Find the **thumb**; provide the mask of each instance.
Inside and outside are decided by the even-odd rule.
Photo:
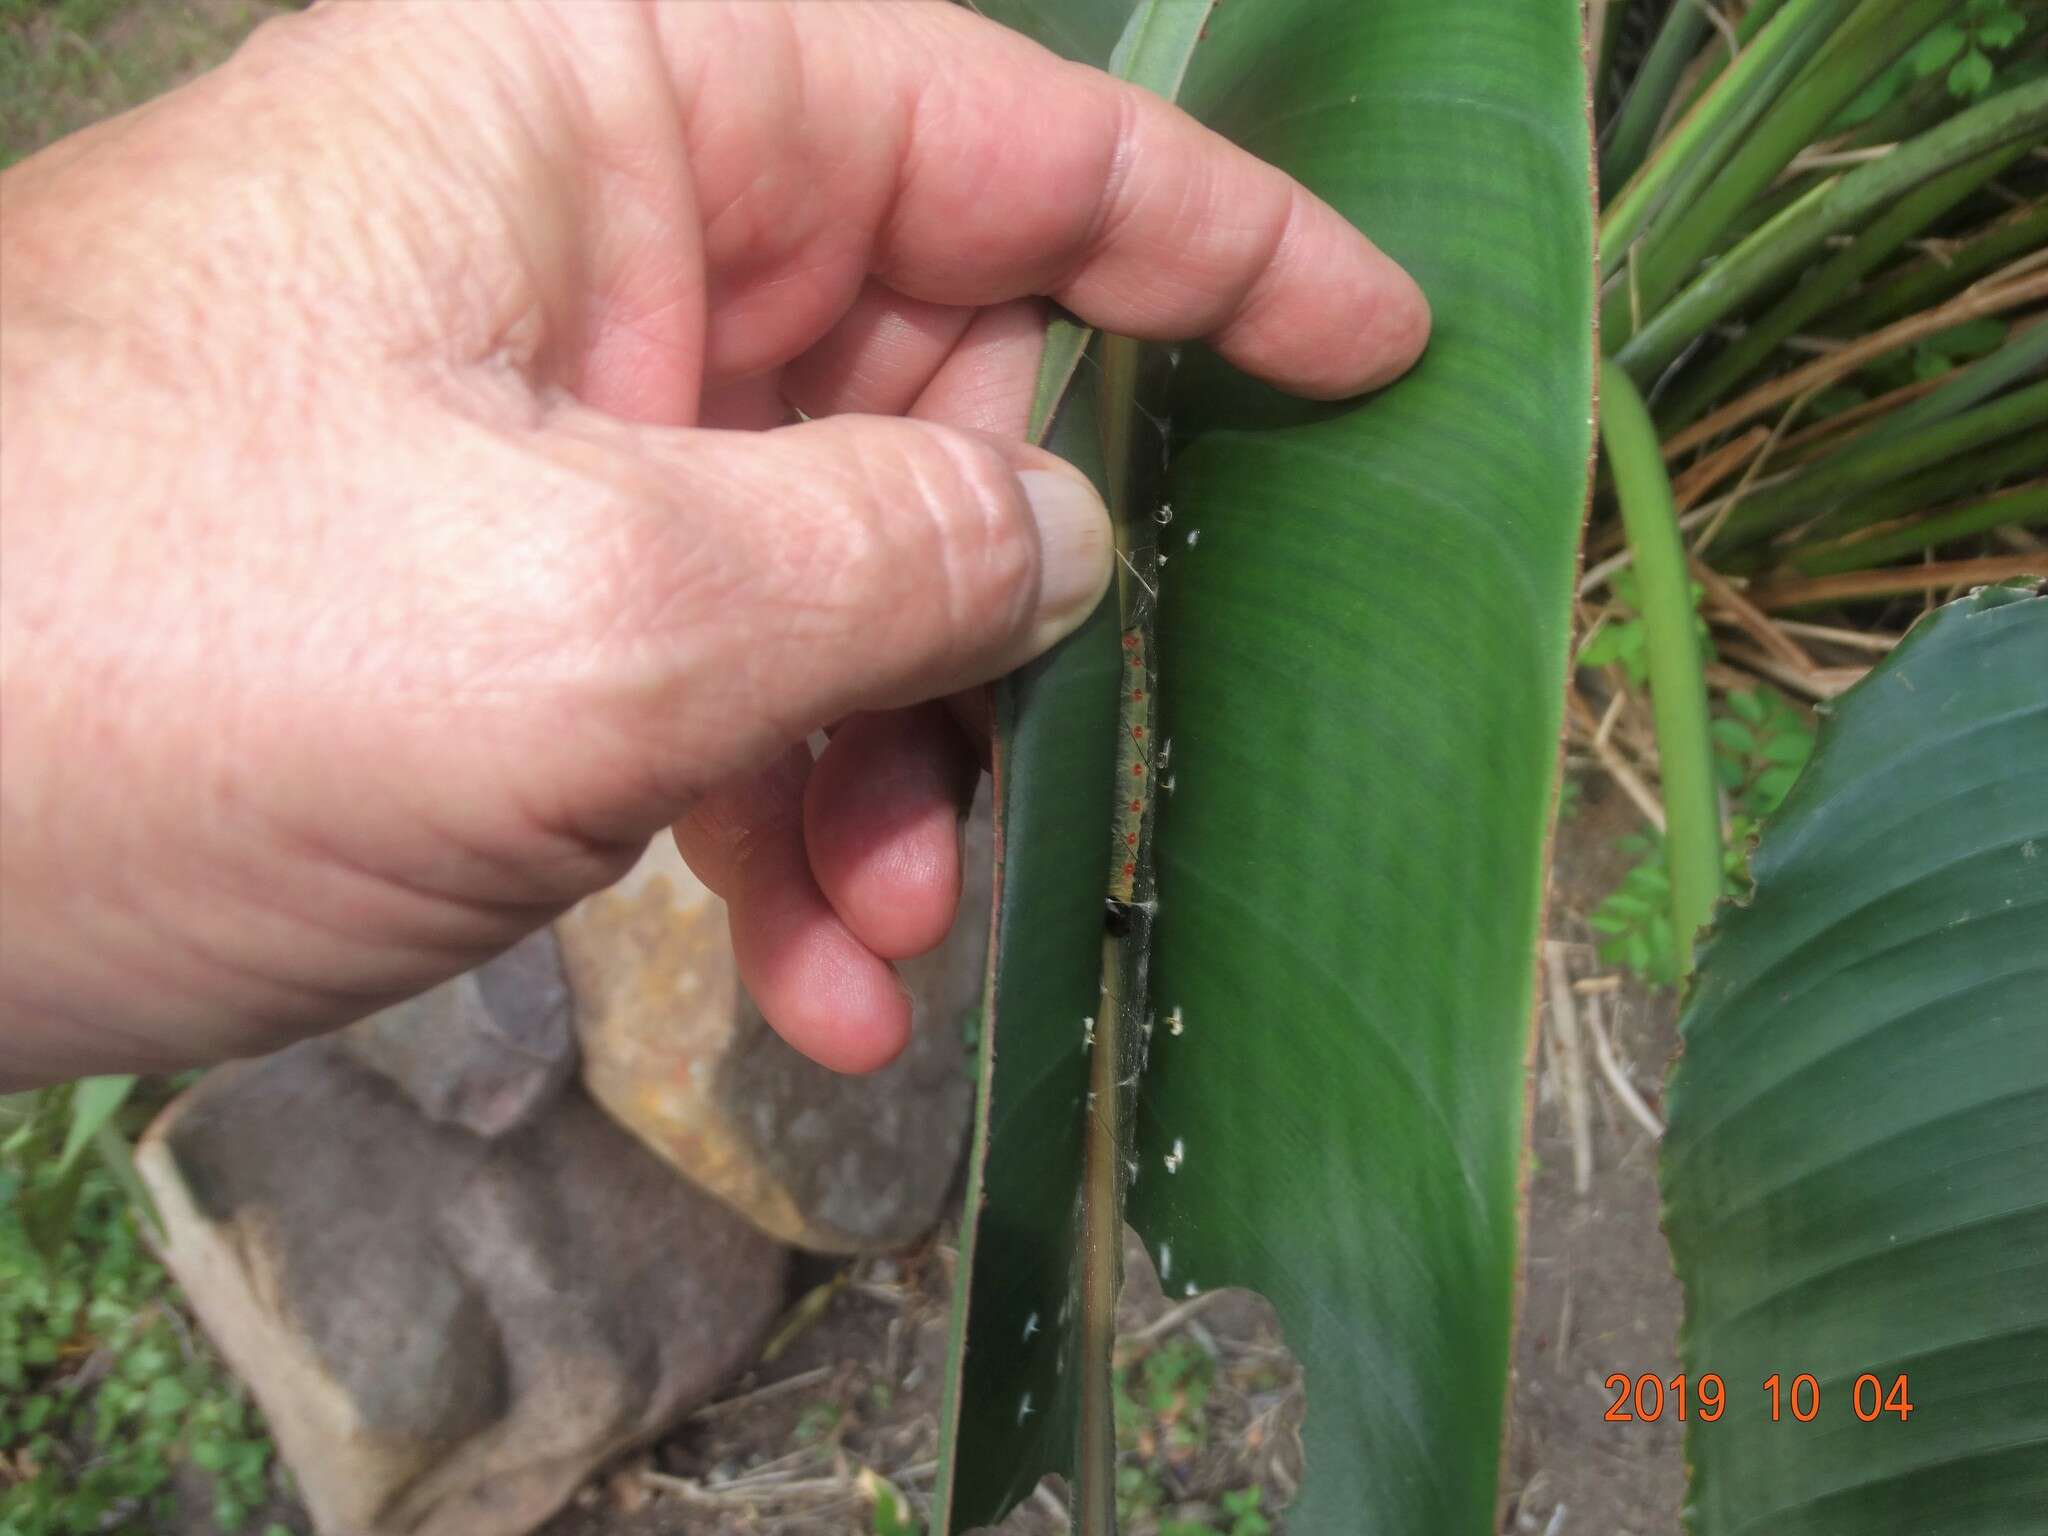
[[[570,430],[614,459],[607,477],[631,487],[628,592],[610,627],[629,638],[635,676],[625,694],[666,740],[658,748],[697,784],[757,765],[794,740],[850,713],[909,705],[989,681],[1043,652],[1091,614],[1109,585],[1115,550],[1107,511],[1085,476],[1063,460],[1025,444],[918,420],[847,415],[764,432],[646,427],[583,418]]]

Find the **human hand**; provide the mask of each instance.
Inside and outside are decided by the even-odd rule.
[[[64,141],[0,178],[0,706],[0,1078],[18,1082],[251,1054],[353,1018],[467,968],[620,874],[665,825],[705,882],[728,899],[741,974],[765,1014],[798,1049],[846,1071],[880,1066],[904,1043],[910,1011],[888,963],[935,944],[958,902],[957,820],[979,762],[938,699],[1003,674],[1078,624],[1106,588],[1112,552],[1105,513],[1076,472],[1021,443],[1048,295],[1103,328],[1150,339],[1206,337],[1234,362],[1298,393],[1335,398],[1388,381],[1418,355],[1429,321],[1414,284],[1328,207],[1169,107],[949,5],[394,3],[275,20],[228,65],[147,107]],[[803,740],[838,725],[815,767]]]

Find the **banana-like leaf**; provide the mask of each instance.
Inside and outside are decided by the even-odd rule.
[[[1688,1299],[1680,1354],[1691,1381],[1691,1530],[1698,1536],[1864,1536],[1867,1532],[2038,1533],[2048,1529],[2048,690],[2048,599],[1996,587],[1936,611],[1833,709],[1810,762],[1755,852],[1753,899],[1727,912],[1702,952],[1670,1092],[1663,1165],[1665,1224]],[[1726,1405],[1710,1423],[1700,1420],[1702,1387]]]
[[[997,756],[1001,862],[984,1088],[963,1238],[957,1443],[938,1484],[938,1527],[990,1520],[1052,1470],[1081,1486],[1081,1526],[1102,1530],[1102,1423],[1089,1424],[1089,1384],[1106,1381],[1108,1337],[1080,1322],[1110,1255],[1084,1190],[1127,1185],[1129,1209],[1170,1291],[1246,1284],[1272,1299],[1308,1376],[1307,1485],[1288,1518],[1294,1532],[1476,1533],[1491,1530],[1512,1312],[1526,1053],[1547,828],[1553,801],[1573,570],[1591,452],[1593,233],[1579,10],[1565,0],[1227,0],[1210,15],[1182,96],[1199,116],[1303,180],[1409,266],[1433,301],[1435,338],[1414,374],[1368,402],[1331,408],[1285,400],[1191,349],[1172,388],[1166,505],[1146,489],[1162,439],[1131,399],[1128,346],[1096,346],[1048,439],[1097,473],[1136,548],[1122,616],[1109,613],[1001,692]],[[1157,851],[1156,919],[1141,887],[1109,907],[1140,935],[1104,933],[1111,829],[1131,770],[1160,783],[1135,827]],[[1158,754],[1131,760],[1117,696],[1156,672]]]
[[[1490,1532],[1513,1307],[1526,1056],[1576,553],[1592,441],[1592,223],[1579,16],[1556,0],[1382,0],[1370,3],[1227,5],[1195,59],[1185,98],[1201,116],[1344,210],[1418,277],[1434,308],[1431,349],[1412,375],[1370,402],[1311,423],[1274,427],[1187,368],[1174,411],[1193,439],[1176,457],[1159,637],[1159,732],[1172,742],[1174,793],[1161,799],[1156,832],[1159,908],[1151,969],[1155,1009],[1182,1029],[1159,1038],[1139,1097],[1132,1216],[1172,1289],[1245,1284],[1272,1300],[1307,1376],[1306,1484],[1288,1519],[1291,1532]]]

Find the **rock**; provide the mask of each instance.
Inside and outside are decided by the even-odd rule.
[[[138,1148],[138,1165],[166,1222],[165,1258],[209,1334],[257,1399],[321,1536],[517,1536],[544,1521],[598,1465],[665,1431],[751,1357],[781,1304],[787,1254],[720,1204],[681,1181],[572,1087],[541,1118],[490,1140],[422,1115],[389,1078],[363,1064],[350,1046],[329,1038],[214,1072],[165,1110]]]
[[[981,1004],[988,930],[992,829],[985,788],[967,829],[967,870],[959,919],[941,948],[899,968],[916,1001],[913,1041],[899,1061],[867,1077],[840,1076],[801,1057],[768,1028],[738,985],[723,903],[698,883],[664,835],[621,883],[573,908],[556,926],[574,995],[585,1086],[619,1121],[701,1187],[725,1200],[765,1232],[795,1245],[827,1252],[884,1251],[911,1243],[936,1222],[954,1178],[971,1117],[972,1093],[964,1026]]]
[[[352,1026],[343,1036],[356,1058],[392,1079],[430,1120],[461,1127],[488,1138],[504,1134],[536,1119],[571,1080],[577,1060],[571,996],[555,936],[543,928],[473,971]]]

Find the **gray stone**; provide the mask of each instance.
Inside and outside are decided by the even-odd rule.
[[[898,967],[914,999],[914,1035],[902,1058],[863,1078],[839,1075],[803,1058],[769,1028],[737,982],[724,904],[696,880],[664,835],[622,882],[574,908],[556,925],[574,994],[585,1086],[619,1121],[692,1180],[778,1239],[825,1253],[884,1251],[912,1243],[936,1222],[951,1189],[971,1119],[972,1088],[964,1026],[981,1004],[989,921],[993,824],[985,792],[966,828],[966,871],[959,918],[937,951]]]
[[[166,1221],[165,1257],[205,1328],[254,1393],[322,1536],[515,1536],[539,1524],[606,1460],[665,1431],[751,1357],[781,1303],[787,1254],[720,1204],[688,1186],[572,1088],[542,1118],[490,1139],[424,1117],[394,1084],[332,1038],[212,1073],[165,1111],[138,1147],[138,1164]]]
[[[571,995],[553,930],[541,929],[471,972],[354,1025],[343,1035],[353,1056],[392,1080],[430,1120],[462,1127],[484,1137],[499,1136],[537,1119],[573,1077],[577,1058]]]

